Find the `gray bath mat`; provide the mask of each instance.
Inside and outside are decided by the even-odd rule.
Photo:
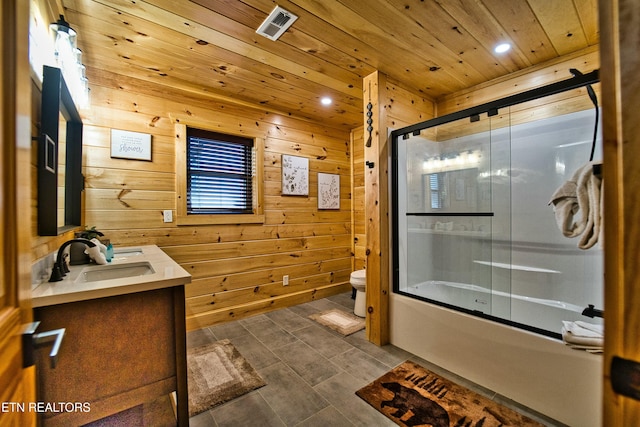
[[[189,413],[191,417],[218,405],[243,395],[266,384],[256,371],[231,343],[228,339],[226,339],[195,348],[187,350]]]
[[[308,316],[313,320],[336,331],[345,336],[352,334],[365,328],[365,323],[364,319],[338,309],[333,309],[317,313]]]

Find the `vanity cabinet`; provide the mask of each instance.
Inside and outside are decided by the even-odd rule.
[[[155,245],[136,248],[122,248],[109,266],[114,267],[147,263],[152,267],[148,274],[120,278],[78,281],[85,268],[97,269],[101,266],[71,266],[71,271],[62,281],[38,285],[33,291],[34,319],[41,322],[38,328],[40,332],[65,328],[65,334],[58,355],[56,368],[51,367],[48,347],[36,350],[38,402],[49,406],[40,416],[42,426],[80,426],[114,416],[100,425],[119,425],[188,426],[185,305],[185,286],[192,280],[189,274]]]
[[[186,358],[184,296],[184,285],[168,288],[37,308],[34,313],[37,320],[41,322],[39,330],[67,329],[59,353],[57,366],[51,369],[47,348],[37,351],[39,401],[50,403],[69,402],[76,404],[85,403],[82,409],[69,412],[48,412],[42,415],[43,426],[63,426],[82,425],[140,405],[150,405],[159,398],[167,397],[174,391],[178,390],[178,408],[185,408],[187,403],[181,396],[186,397]],[[140,410],[148,417],[160,417]]]

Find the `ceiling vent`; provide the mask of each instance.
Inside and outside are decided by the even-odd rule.
[[[287,11],[279,6],[276,7],[265,20],[256,31],[257,33],[274,41],[278,39],[298,18],[297,16]]]

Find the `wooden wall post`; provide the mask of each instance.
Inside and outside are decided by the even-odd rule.
[[[604,213],[605,243],[605,336],[602,426],[625,426],[636,425],[640,419],[640,401],[613,392],[611,381],[611,362],[615,356],[640,362],[640,265],[638,258],[640,251],[640,200],[637,195],[640,190],[640,123],[637,118],[640,107],[640,81],[637,76],[640,69],[637,52],[640,41],[640,4],[635,0],[599,0],[602,102],[603,120],[604,158],[603,164],[605,208]]]
[[[385,105],[386,77],[377,71],[364,78],[363,84],[364,121],[365,161],[365,190],[366,244],[366,305],[367,309],[366,330],[368,340],[378,345],[386,345],[389,341],[389,285],[390,269],[389,218],[389,194],[387,121]],[[367,104],[371,103],[372,130],[369,134],[367,119]]]

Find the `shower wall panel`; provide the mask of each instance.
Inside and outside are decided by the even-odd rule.
[[[397,156],[398,246],[396,291],[500,320],[554,336],[559,336],[563,320],[584,320],[600,323],[581,316],[581,309],[590,304],[602,306],[603,273],[602,251],[598,246],[586,251],[577,248],[577,240],[564,237],[558,228],[553,210],[549,203],[552,193],[589,160],[594,124],[594,110],[587,110],[510,126],[509,107],[492,116],[482,115],[476,120],[462,119],[397,139]],[[544,314],[550,309],[561,308],[559,320],[552,321]],[[481,297],[468,297],[463,289],[480,291]],[[452,286],[451,291],[442,293],[442,283]]]

